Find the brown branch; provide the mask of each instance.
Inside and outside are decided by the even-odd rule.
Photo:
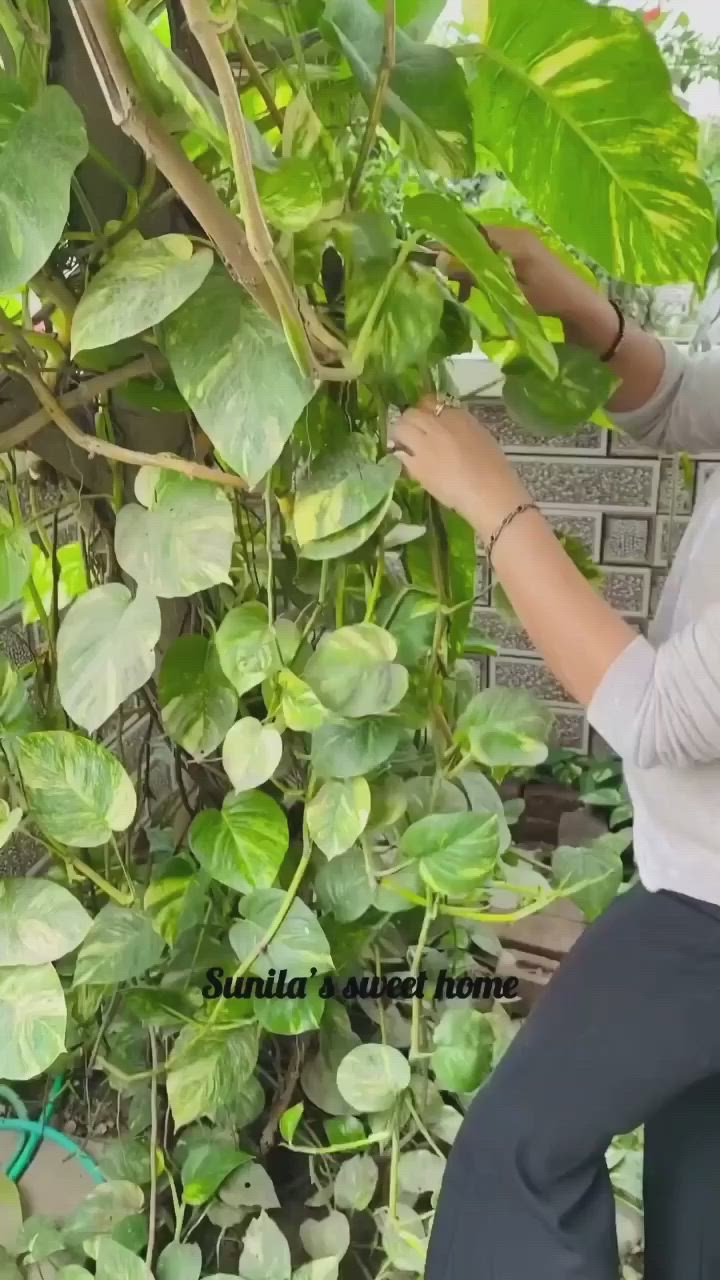
[[[108,18],[105,0],[69,0],[70,7],[107,102],[113,121],[150,157],[214,244],[233,278],[247,291],[267,314],[277,319],[277,310],[271,293],[250,251],[241,225],[154,115],[139,103],[139,94],[121,43]]]
[[[92,457],[97,455],[136,467],[149,466],[181,473],[191,478],[203,480],[229,488],[245,490],[248,484],[240,477],[168,454],[154,454],[131,450],[86,434],[74,424],[55,397],[48,389],[39,375],[29,369],[19,369],[20,374],[26,378],[47,414],[69,440]]]
[[[351,180],[348,197],[348,203],[352,204],[357,194],[365,167],[381,120],[385,97],[396,60],[397,29],[396,0],[385,0],[385,31],[383,51],[372,102],[354,173]]]
[[[259,1144],[261,1155],[267,1155],[275,1143],[281,1117],[288,1108],[292,1100],[296,1087],[301,1075],[307,1050],[307,1036],[295,1036],[293,1043],[292,1055],[287,1070],[287,1076],[281,1078],[269,1111],[268,1118],[261,1135]]]
[[[123,367],[98,376],[88,380],[73,390],[61,396],[57,402],[62,409],[69,410],[89,404],[107,392],[133,378],[145,376],[154,372],[150,359],[144,356]],[[46,409],[41,408],[15,425],[0,433],[0,454],[22,446],[51,421],[51,416]]]
[[[274,242],[264,215],[255,179],[250,141],[233,74],[206,0],[182,0],[189,26],[210,68],[219,95],[229,137],[237,190],[250,253],[257,264],[276,302],[287,338],[298,363],[308,375],[315,369],[315,358],[301,315],[293,283],[275,252]]]

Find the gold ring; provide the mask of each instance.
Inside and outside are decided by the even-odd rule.
[[[446,408],[457,408],[460,406],[460,402],[454,397],[446,397],[439,400],[435,407],[433,413],[435,417],[439,417]]]

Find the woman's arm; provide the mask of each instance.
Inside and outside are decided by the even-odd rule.
[[[720,606],[714,606],[694,625],[656,650],[597,594],[570,560],[544,517],[535,509],[517,516],[500,535],[493,552],[493,567],[530,639],[562,686],[587,709],[591,723],[626,761],[647,768],[662,764],[682,765],[720,759]],[[402,416],[392,435],[406,471],[444,505],[454,508],[472,524],[486,545],[507,515],[531,497],[491,434],[466,411],[446,408],[436,417],[432,398]]]
[[[622,382],[608,408],[619,425],[643,445],[658,451],[699,453],[720,450],[720,407],[717,400],[720,387],[720,352],[711,352],[691,359],[670,342],[662,342],[629,321],[623,341],[608,367]],[[540,314],[555,316],[563,322],[567,340],[600,356],[609,350],[618,332],[618,316],[604,295],[582,279],[551,252],[531,231],[492,227],[486,231],[493,246],[511,258],[518,280],[532,305]]]

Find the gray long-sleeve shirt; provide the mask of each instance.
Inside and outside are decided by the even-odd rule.
[[[651,892],[667,888],[720,906],[720,468],[706,483],[669,574],[648,638],[639,635],[609,668],[591,702],[587,719],[624,761],[627,784],[635,808],[635,851],[641,881]],[[720,452],[720,351],[691,357],[665,342],[666,366],[662,381],[651,401],[636,412],[615,415],[615,422],[642,444],[662,452],[683,451],[693,454]]]

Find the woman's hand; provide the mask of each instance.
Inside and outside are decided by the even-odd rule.
[[[444,402],[435,396],[427,396],[417,407],[404,412],[391,433],[391,447],[401,461],[407,473],[441,503],[462,515],[486,541],[509,512],[520,503],[529,500],[527,491],[491,433],[463,408],[444,406],[441,413],[435,412]]]

